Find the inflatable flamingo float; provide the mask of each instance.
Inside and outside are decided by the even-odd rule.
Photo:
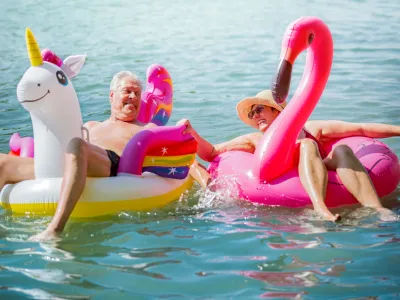
[[[0,193],[0,201],[3,206],[17,213],[54,214],[59,196],[64,168],[64,155],[66,146],[72,138],[83,137],[82,128],[82,117],[77,95],[68,74],[76,76],[80,68],[71,68],[71,64],[65,71],[66,64],[60,66],[58,61],[47,62],[43,60],[37,43],[31,31],[26,29],[26,40],[31,66],[24,74],[17,88],[18,101],[31,115],[34,137],[34,158],[35,180],[28,180],[15,184],[5,186]],[[125,148],[120,161],[117,177],[101,178],[88,178],[84,191],[73,212],[72,216],[85,217],[116,213],[122,210],[147,210],[165,205],[179,198],[191,185],[192,181],[188,175],[189,168],[194,160],[197,148],[197,144],[191,136],[182,134],[183,127],[168,127],[164,126],[143,131],[132,138]],[[151,69],[149,80],[153,91],[157,92],[154,102],[163,102],[162,90],[166,90],[166,106],[163,122],[168,121],[172,105],[172,82],[167,71],[161,65],[154,65]],[[158,81],[169,84],[170,90],[154,88]],[[154,112],[157,116],[157,109],[148,113],[147,117],[151,117]]]
[[[301,81],[293,97],[288,105],[266,131],[257,147],[254,154],[236,151],[227,152],[220,155],[211,163],[209,169],[213,178],[221,178],[228,175],[236,177],[237,184],[240,198],[253,202],[269,205],[296,207],[311,205],[309,197],[302,186],[298,175],[296,161],[296,141],[299,134],[316,105],[323,92],[330,73],[333,55],[333,43],[330,31],[325,23],[316,17],[306,17],[297,20],[288,26],[283,38],[281,54],[281,61],[278,71],[276,80],[272,89],[276,103],[281,103],[287,98],[292,67],[297,56],[307,48],[307,54],[305,67]],[[384,144],[376,140],[364,137],[351,137],[337,140],[323,146],[328,154],[335,145],[347,144],[354,152],[368,172],[380,197],[390,194],[395,190],[400,180],[400,168],[397,156]],[[354,198],[341,183],[336,173],[329,170],[326,203],[328,207],[332,207],[357,203]]]

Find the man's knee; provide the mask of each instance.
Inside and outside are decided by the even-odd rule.
[[[66,153],[68,153],[76,155],[87,155],[88,149],[88,144],[84,139],[77,137],[73,137],[69,142],[66,148]]]
[[[349,146],[345,145],[338,145],[338,146],[334,148],[332,156],[333,159],[340,158],[340,159],[347,158],[351,158],[355,157],[355,155],[353,151]]]

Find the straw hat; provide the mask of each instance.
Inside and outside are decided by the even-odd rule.
[[[272,90],[265,90],[260,92],[254,97],[249,97],[242,100],[237,104],[236,108],[239,118],[245,123],[255,128],[258,128],[252,120],[248,118],[248,113],[250,112],[253,105],[265,105],[276,109],[281,112],[286,106],[286,101],[279,105],[274,99],[272,95]]]

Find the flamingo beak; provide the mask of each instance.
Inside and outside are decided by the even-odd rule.
[[[275,78],[272,84],[272,89],[271,87],[273,97],[275,101],[279,104],[282,104],[286,99],[288,95],[290,86],[292,71],[293,65],[290,61],[286,59],[282,59],[280,62]]]

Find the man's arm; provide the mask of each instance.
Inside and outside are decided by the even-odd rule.
[[[95,121],[89,121],[83,125],[82,128],[82,135],[85,141],[86,140],[89,144],[90,142],[90,133],[89,135],[90,130],[98,124],[101,122]]]
[[[325,121],[310,121],[306,123],[306,127],[317,139],[321,140],[326,139],[330,139],[343,138],[353,136],[363,136],[373,138],[384,138],[396,136],[400,136],[400,126],[386,124],[374,123],[353,123],[341,121],[331,120],[327,120]]]
[[[153,123],[149,123],[145,125],[144,128],[154,128],[159,126]]]

